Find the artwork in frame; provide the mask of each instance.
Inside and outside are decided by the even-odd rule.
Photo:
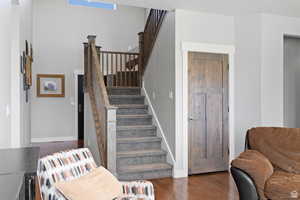
[[[61,74],[38,74],[37,77],[37,97],[65,97],[65,75]]]

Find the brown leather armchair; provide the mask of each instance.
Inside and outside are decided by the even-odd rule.
[[[241,153],[239,157],[232,161],[232,165],[231,169],[232,175],[236,183],[240,196],[240,200],[265,200],[269,199],[271,200],[286,199],[284,200],[300,199],[300,129],[296,128],[283,128],[261,127],[248,130],[246,140],[246,148],[245,152]]]

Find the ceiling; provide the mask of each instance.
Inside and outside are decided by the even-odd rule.
[[[110,2],[115,3],[121,5],[125,5],[141,7],[149,8],[172,9],[183,9],[215,13],[227,15],[241,15],[247,13],[267,13],[280,15],[300,17],[300,0],[94,0],[92,1]]]

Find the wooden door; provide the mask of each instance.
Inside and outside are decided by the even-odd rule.
[[[195,174],[222,171],[228,170],[229,157],[228,120],[228,113],[229,109],[228,104],[228,55],[194,52],[189,52],[188,57],[189,92],[189,153],[189,174]]]

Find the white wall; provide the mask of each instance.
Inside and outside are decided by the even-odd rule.
[[[300,126],[300,77],[300,38],[285,37],[284,40],[284,126],[292,128],[299,128]]]
[[[279,15],[290,16],[300,16],[300,2],[296,0],[284,0],[286,1],[278,0],[249,0],[245,1],[237,0],[228,0],[224,1],[216,0],[191,0],[187,1],[179,0],[124,0],[93,0],[95,1],[104,2],[102,1],[126,5],[138,6],[142,7],[162,9],[179,9],[192,10],[200,12],[209,12],[224,15],[229,15],[233,16],[238,15],[260,13],[270,13]]]
[[[144,75],[144,86],[152,104],[162,128],[163,133],[166,139],[168,144],[164,147],[167,151],[168,149],[167,145],[169,145],[171,151],[172,157],[175,155],[175,100],[174,96],[175,88],[175,12],[169,12],[165,18],[158,36],[151,56]]]
[[[175,57],[176,61],[175,66],[176,109],[176,137],[175,141],[176,145],[176,163],[174,168],[175,176],[186,176],[187,172],[187,160],[184,160],[185,156],[186,152],[186,146],[182,138],[186,138],[181,134],[186,134],[182,127],[183,121],[186,121],[188,119],[183,118],[183,109],[184,95],[183,80],[188,77],[183,77],[183,57],[181,45],[185,42],[202,43],[222,45],[234,45],[235,40],[234,23],[234,18],[229,16],[218,15],[206,13],[193,12],[189,11],[180,10],[176,10],[176,37],[176,52]]]
[[[17,2],[12,5],[11,14],[11,33],[10,37],[11,41],[11,74],[10,72],[11,78],[11,133],[11,146],[16,148],[20,147],[21,127],[20,128],[21,122],[20,108],[21,106],[21,95],[20,84],[21,80],[20,71],[20,35],[20,24],[19,3]]]
[[[138,46],[138,32],[142,31],[144,27],[145,9],[130,7],[119,6],[116,11],[93,8],[73,6],[62,0],[34,0],[34,14],[33,37],[35,53],[34,72],[34,81],[32,98],[31,121],[32,138],[36,141],[40,141],[44,138],[55,138],[76,139],[77,135],[75,132],[75,111],[73,103],[74,101],[74,79],[73,74],[74,70],[83,68],[83,47],[82,43],[87,41],[86,37],[90,34],[97,34],[97,44],[101,45],[105,50],[123,51],[127,51],[129,46],[133,47]],[[36,93],[35,76],[40,73],[61,73],[66,75],[66,98],[37,98]]]
[[[29,43],[33,43],[33,28],[32,23],[33,25],[33,4],[32,0],[20,0],[20,53],[22,53],[25,49],[25,41],[26,39]],[[29,100],[30,101],[26,102],[26,94],[24,90],[23,89],[23,77],[20,77],[20,87],[19,87],[21,95],[21,105],[20,109],[21,117],[21,124],[20,128],[21,132],[20,131],[21,136],[20,140],[21,146],[27,146],[30,144],[31,140],[31,127],[30,129],[31,123],[31,104],[30,93],[34,90],[33,86],[29,92]]]
[[[235,17],[235,46],[236,50],[235,57],[235,94],[235,152],[236,155],[244,150],[245,137],[247,130],[253,127],[260,126],[261,122],[261,97],[260,93],[261,81],[261,34],[262,30],[261,25],[261,15],[257,14],[253,14],[251,15],[243,15]]]
[[[32,23],[31,12],[32,3],[31,0],[10,1],[5,0],[0,2],[0,39],[1,45],[0,49],[1,59],[1,68],[2,70],[0,79],[2,95],[0,101],[0,121],[3,132],[1,135],[0,144],[0,148],[5,147],[17,147],[29,145],[29,132],[30,134],[29,125],[29,110],[28,106],[24,101],[23,82],[20,70],[20,57],[25,45],[25,39],[31,42],[32,28],[30,24]]]
[[[11,50],[10,52],[11,44],[10,36],[11,32],[10,26],[11,14],[11,4],[10,0],[1,0],[0,3],[0,45],[0,65],[1,69],[0,78],[0,89],[1,93],[0,102],[0,125],[1,129],[0,140],[0,148],[10,147],[11,143],[10,119],[9,113],[7,113],[7,109],[10,109],[10,100],[11,90],[10,92],[11,86],[10,88],[11,82],[10,84],[11,79],[10,75],[11,57]]]
[[[32,42],[32,0],[21,0],[15,2],[12,7],[12,11],[11,28],[12,31],[11,36],[11,97],[11,104],[13,105],[11,108],[11,132],[12,136],[11,139],[12,147],[28,146],[30,143],[30,98],[28,103],[26,103],[25,92],[23,89],[23,77],[20,71],[20,56],[25,49],[25,39],[30,43]]]
[[[283,121],[284,114],[283,109],[284,101],[283,94],[284,96],[283,83],[284,72],[283,61],[283,43],[284,35],[300,36],[300,18],[285,17],[281,16],[269,15],[264,14],[262,17],[262,52],[261,59],[262,57],[261,82],[261,118],[263,126],[284,126],[284,119]]]

